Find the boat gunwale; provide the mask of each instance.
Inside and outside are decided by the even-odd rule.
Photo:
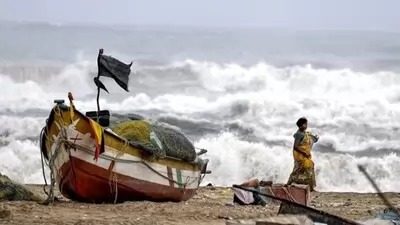
[[[64,112],[68,112],[70,107],[64,103],[60,104],[57,104],[52,108],[44,129],[44,134],[41,138],[41,150],[47,160],[48,160],[48,155],[46,145],[46,138],[45,138],[50,130],[51,126],[53,126],[55,121],[55,110],[58,108]],[[145,147],[139,144],[132,143],[117,135],[105,129],[103,129],[104,132],[122,142],[127,142],[128,145],[139,150],[140,153],[150,156],[152,155]],[[164,156],[158,160],[168,161],[171,163],[185,164],[196,169],[191,171],[200,171],[201,169],[196,162],[187,162],[181,159],[168,156]],[[89,123],[90,118],[85,115],[74,107],[74,113],[80,114],[79,117],[85,119]],[[148,162],[165,165],[156,161],[152,161],[145,159],[141,156],[138,157]]]

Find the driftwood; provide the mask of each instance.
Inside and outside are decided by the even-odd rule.
[[[259,191],[246,188],[239,185],[233,185],[233,187],[265,196],[269,198],[281,201],[281,206],[279,210],[278,214],[300,214],[305,215],[315,222],[324,223],[330,225],[362,225],[354,221],[350,220],[328,213],[324,211],[319,210],[294,202],[281,198],[264,193]]]

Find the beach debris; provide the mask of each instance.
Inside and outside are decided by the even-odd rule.
[[[383,194],[379,187],[378,187],[376,183],[372,178],[367,172],[365,168],[361,165],[358,165],[359,170],[362,172],[373,186],[376,191],[378,196],[380,197],[383,202],[387,207],[386,211],[393,213],[398,218],[400,218],[400,210],[394,207]]]
[[[0,174],[0,201],[34,201],[38,202],[43,200],[42,199],[34,194],[24,186],[14,181],[13,181],[5,175]]]
[[[240,184],[239,186],[254,190],[284,199],[301,204],[306,205],[310,205],[310,190],[308,185],[300,185],[296,184],[288,185],[281,183],[275,183],[275,185],[272,181],[266,180],[250,179]],[[276,200],[260,195],[255,192],[251,192],[233,187],[232,186],[233,194],[233,201],[241,205],[260,205],[265,206],[268,204],[278,204],[281,202]]]
[[[303,215],[279,215],[281,216],[270,217],[263,219],[261,219],[255,220],[255,225],[312,225],[314,224],[312,220],[310,220],[307,216]]]
[[[400,216],[398,215],[400,211],[400,209],[397,209],[387,208],[385,209],[377,215],[377,218],[383,220],[389,221],[392,222],[393,225],[400,225]]]
[[[322,211],[285,199],[275,196],[260,192],[261,191],[246,188],[239,185],[233,185],[233,187],[237,188],[265,196],[269,198],[281,201],[281,205],[279,210],[278,215],[283,214],[288,214],[305,215],[309,217],[312,221],[320,223],[336,225],[360,225],[359,223]]]
[[[389,221],[394,225],[400,225],[400,210],[399,208],[395,208],[383,194],[382,192],[370,175],[368,174],[366,170],[362,165],[358,165],[359,170],[362,172],[373,186],[376,191],[378,196],[380,197],[383,202],[387,207],[387,208],[382,211],[382,212],[377,215],[378,219],[385,221]]]
[[[288,214],[303,215],[307,215],[312,221],[325,224],[331,225],[360,225],[360,223],[343,218],[329,213],[302,205],[299,205],[292,202],[282,202],[279,209],[278,214]]]
[[[376,218],[372,219],[370,219],[362,222],[363,225],[395,225],[394,223],[388,220],[384,220]]]
[[[226,223],[226,225],[254,225],[256,224],[255,220],[227,220]]]
[[[307,216],[303,215],[277,215],[279,216],[275,216],[263,218],[254,219],[238,220],[230,220],[226,221],[226,225],[314,225],[313,221],[308,218]]]
[[[279,200],[281,203],[279,210],[278,215],[286,214],[305,215],[309,217],[313,222],[316,222],[331,225],[359,225],[360,223],[353,221],[334,215],[328,213],[323,211],[312,208],[305,205],[272,195],[268,193],[263,193],[258,190],[251,189],[240,185],[233,185],[234,188],[238,188],[256,194],[271,198],[272,199]],[[382,200],[387,207],[382,213],[378,215],[378,220],[387,220],[385,222],[389,221],[394,225],[400,225],[400,209],[395,208],[382,193],[378,186],[374,181],[369,175],[364,167],[360,165],[358,165],[359,170],[364,174],[376,190],[377,194]],[[351,199],[347,199],[346,203],[342,206],[348,206],[352,204]],[[280,223],[263,223],[265,224],[278,224]],[[258,223],[259,225],[264,224],[262,223]]]

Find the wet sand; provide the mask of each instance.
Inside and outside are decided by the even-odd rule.
[[[13,202],[0,202],[0,224],[11,224],[15,225],[36,224],[73,224],[77,225],[84,224],[144,224],[193,225],[197,224],[202,225],[208,224],[210,225],[225,224],[225,219],[243,219],[262,218],[276,214],[280,205],[269,205],[265,207],[259,206],[243,206],[227,204],[232,202],[233,192],[228,188],[218,188],[202,187],[192,199],[186,202],[176,203],[169,202],[165,203],[141,202],[127,202],[120,204],[98,204],[76,203],[64,198],[60,201],[48,206],[40,205],[34,202],[25,202],[21,201]],[[312,193],[311,200],[311,207],[353,220],[362,221],[375,218],[376,214],[385,207],[377,194],[341,193]],[[396,193],[384,193],[393,204],[399,206],[400,204],[400,194]],[[27,187],[36,193],[45,196],[40,185],[27,185]]]

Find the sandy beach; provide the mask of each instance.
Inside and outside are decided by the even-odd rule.
[[[254,206],[242,206],[229,204],[232,200],[233,192],[228,188],[222,188],[202,187],[192,199],[186,202],[176,203],[131,202],[127,202],[120,204],[97,204],[77,203],[61,197],[59,202],[46,206],[31,202],[18,201],[16,202],[0,202],[0,220],[1,224],[56,224],[58,225],[65,224],[172,224],[180,225],[187,224],[193,225],[198,224],[225,224],[225,219],[243,219],[262,218],[276,214],[280,205]],[[374,218],[379,211],[385,208],[377,194],[343,193],[320,193],[312,193],[311,202],[311,206],[317,209],[323,210],[333,214],[357,221],[363,221]],[[400,205],[400,194],[396,193],[384,193],[394,205]],[[41,185],[26,185],[30,190],[44,197]]]

